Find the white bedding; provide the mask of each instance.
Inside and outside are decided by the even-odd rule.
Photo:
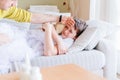
[[[0,63],[0,72],[4,72],[2,71],[1,70],[1,69],[10,67],[11,62],[16,61],[20,61],[24,59],[27,52],[28,53],[30,54],[30,58],[34,57],[34,53],[32,49],[28,46],[26,39],[26,36],[27,30],[20,29],[18,26],[14,26],[13,24],[11,25],[7,23],[3,22],[0,22],[0,33],[7,35],[11,40],[9,43],[4,44],[0,46],[0,60],[1,58]]]
[[[0,61],[0,68],[1,66],[8,67],[8,65],[14,62],[14,61],[18,61],[19,62],[24,60],[27,52],[28,54],[29,52],[30,58],[30,59],[34,58],[34,57],[43,55],[44,38],[44,33],[39,30],[38,31],[36,30],[25,30],[20,28],[16,25],[10,24],[12,23],[8,23],[2,22],[0,20],[0,33],[2,33],[8,35],[8,36],[11,40],[10,42],[5,44],[1,46],[0,47],[0,59],[3,61]],[[73,41],[73,39],[67,38],[68,39],[63,39],[63,41],[66,46],[66,47],[70,47],[72,45]],[[32,31],[32,33],[28,33],[30,32]],[[23,23],[22,25],[24,26]],[[33,36],[32,34],[33,32]],[[29,42],[30,40],[30,44]],[[31,45],[33,46],[30,46]]]
[[[0,74],[3,74],[8,72],[10,68],[11,69],[13,70],[14,68],[12,67],[15,67],[14,63],[16,62],[20,63],[18,62],[24,61],[26,57],[26,53],[28,53],[30,58],[31,59],[40,54],[42,55],[43,51],[42,53],[43,50],[41,50],[43,47],[44,46],[41,47],[40,43],[41,45],[41,41],[40,40],[45,38],[40,38],[42,37],[42,33],[39,33],[37,30],[33,31],[34,32],[32,33],[36,35],[32,35],[29,33],[29,30],[24,30],[18,27],[19,26],[6,22],[8,23],[4,22],[0,22],[0,33],[7,35],[7,37],[11,39],[11,41],[7,43],[0,45],[0,60],[1,58],[0,63]],[[34,47],[34,48],[29,45],[28,43],[28,37],[30,37],[29,39],[31,42],[30,44],[35,46]],[[35,40],[32,42],[31,39],[32,41],[34,36],[36,40]],[[21,25],[25,26],[22,24],[21,24]],[[34,41],[38,40],[37,41],[37,42]],[[40,47],[42,48],[40,50]],[[43,39],[42,41],[44,41]],[[38,37],[39,36],[41,37]]]

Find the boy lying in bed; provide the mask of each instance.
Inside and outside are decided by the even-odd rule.
[[[53,27],[53,25],[49,23],[45,23],[43,26],[43,29],[46,31],[38,30],[32,30],[28,31],[27,37],[27,41],[30,47],[35,51],[35,55],[37,56],[42,55],[48,56],[53,55],[63,54],[67,52],[68,48],[72,45],[74,41],[81,33],[82,32],[86,29],[87,26],[86,23],[78,19],[74,19],[75,23],[73,26],[67,25],[65,25],[65,26],[61,32],[62,33],[57,34],[56,29],[55,31],[55,27]],[[8,42],[9,43],[11,41],[9,37],[8,36],[8,35],[1,33],[0,37],[2,37],[2,39],[0,39],[0,43],[1,41],[0,45],[4,44]],[[10,25],[8,28],[6,27],[5,29],[10,29]],[[18,32],[17,34],[19,34]]]
[[[45,23],[43,26],[44,32],[41,30],[34,31],[34,30],[28,32],[28,43],[33,50],[35,51],[35,55],[37,56],[41,55],[48,56],[56,55],[65,54],[70,46],[71,46],[76,38],[85,30],[87,26],[86,23],[80,20],[75,18],[75,20],[74,18],[75,24],[73,26],[65,25],[65,26],[61,32],[62,33],[57,34],[57,33],[54,26],[53,25],[49,23]]]
[[[9,67],[11,63],[11,62],[18,61],[18,62],[24,59],[27,52],[28,53],[30,54],[30,58],[33,58],[37,56],[47,56],[60,55],[66,53],[68,49],[73,43],[76,38],[85,30],[87,26],[85,22],[83,22],[78,19],[74,19],[75,23],[75,25],[73,26],[65,25],[65,26],[60,34],[58,35],[55,29],[55,27],[49,23],[45,23],[43,26],[43,29],[46,31],[38,30],[33,30],[29,31],[27,35],[25,34],[27,36],[27,40],[26,38],[21,36],[16,38],[15,37],[15,41],[11,41],[11,42],[5,45],[1,46],[0,47],[0,53],[2,62],[0,62],[0,65],[4,65],[4,67]],[[4,27],[6,26],[4,25],[3,24],[3,29],[1,29],[2,27],[0,27],[1,30],[2,31],[7,29],[6,34],[3,34],[2,36],[3,38],[3,35],[8,36],[10,35],[8,34],[11,33],[12,33],[11,27],[8,25],[7,24],[5,29]],[[17,32],[14,34],[19,34],[21,35],[19,30],[18,32],[14,31]],[[7,40],[10,38],[8,37],[8,39],[4,38],[6,40]],[[9,64],[3,64],[3,62]],[[14,35],[11,35],[10,36],[13,36],[14,39]],[[7,32],[9,31],[9,33]],[[6,35],[7,33],[8,35]]]
[[[17,38],[15,39],[16,41],[13,42],[13,41],[9,42],[9,44],[8,45],[6,45],[6,47],[4,46],[5,49],[3,49],[0,47],[0,52],[1,54],[6,54],[7,57],[9,55],[9,57],[12,59],[13,58],[17,59],[16,57],[13,57],[13,56],[17,56],[21,58],[22,57],[23,58],[24,55],[25,55],[25,53],[28,53],[29,52],[29,49],[31,53],[34,52],[34,54],[32,54],[33,56],[43,56],[44,55],[44,56],[60,55],[60,54],[63,54],[66,53],[68,49],[73,43],[76,38],[86,29],[87,26],[86,23],[78,19],[74,19],[75,23],[73,26],[65,25],[65,27],[63,28],[63,30],[61,31],[61,33],[57,34],[56,30],[55,30],[55,27],[53,27],[53,25],[49,23],[46,23],[43,25],[43,28],[45,31],[43,31],[39,29],[39,30],[31,30],[27,32],[27,35],[26,35],[26,33],[25,34],[26,36],[27,36],[27,39],[25,37],[22,37],[20,36],[20,38],[17,37]],[[9,36],[9,33],[11,34],[12,33],[12,34],[18,34],[19,35],[25,36],[20,33],[20,31],[17,32],[16,31],[13,31],[11,30],[12,26],[10,27],[9,25],[6,25],[6,28],[4,28],[5,26],[3,25],[3,30],[2,27],[0,28],[1,30],[0,31],[2,31],[3,32],[4,29],[6,31],[6,34],[3,34],[1,37],[4,37],[4,35],[5,35],[5,37],[7,36]],[[10,38],[9,37],[8,38],[3,38],[1,40],[4,39],[5,41],[10,41]],[[7,32],[6,30],[8,30]],[[8,31],[10,32],[8,33]],[[8,35],[6,35],[7,33]],[[21,44],[23,45],[21,46]],[[16,33],[13,32],[16,32]],[[11,35],[14,36],[14,35]],[[30,45],[28,46],[28,45]],[[31,51],[33,51],[31,52]],[[20,57],[20,56],[22,56]],[[4,32],[5,33],[5,32]],[[1,50],[2,50],[2,51]],[[27,51],[28,51],[28,52]],[[2,52],[2,53],[1,52]],[[11,56],[11,57],[10,56]]]

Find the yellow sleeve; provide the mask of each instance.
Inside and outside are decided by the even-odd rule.
[[[30,22],[31,20],[31,13],[27,11],[20,8],[12,7],[11,8],[5,11],[1,10],[0,11],[0,18],[6,18],[13,19],[19,22]]]

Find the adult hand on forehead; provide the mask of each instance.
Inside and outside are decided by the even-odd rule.
[[[65,22],[66,26],[71,27],[73,27],[75,23],[74,19],[71,17],[69,17],[66,22],[66,24]]]
[[[61,22],[67,26],[70,26],[68,27],[74,26],[75,22],[73,18],[72,17],[68,17],[64,16],[63,15],[62,20]]]

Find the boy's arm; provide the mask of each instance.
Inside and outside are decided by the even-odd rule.
[[[43,25],[43,27],[45,30],[45,36],[44,49],[44,55],[46,56],[50,56],[60,54],[64,54],[66,49],[65,50],[64,46],[61,46],[61,43],[57,44],[58,45],[54,44],[55,39],[54,41],[53,37],[56,38],[56,42],[57,40],[57,36],[58,38],[58,42],[59,40],[59,38],[57,32],[54,36],[53,33],[54,35],[53,29],[53,25],[49,24],[51,23],[47,23]]]
[[[55,27],[52,27],[52,35],[53,39],[56,43],[57,52],[58,54],[62,54],[66,53],[67,49],[67,46],[66,48],[63,42],[59,36],[58,35],[55,29]]]
[[[57,53],[57,49],[54,45],[54,43],[52,37],[52,28],[51,24],[47,23],[43,25],[43,26],[45,30],[45,36],[44,49],[44,55],[46,56],[50,56],[58,54]]]

